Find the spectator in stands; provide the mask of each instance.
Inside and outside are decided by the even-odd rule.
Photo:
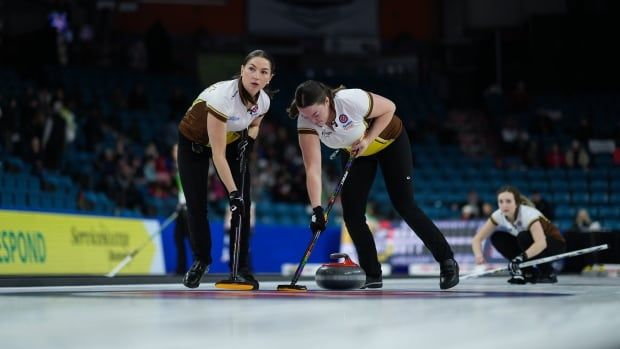
[[[149,107],[149,103],[146,94],[144,85],[138,82],[132,89],[129,94],[127,100],[127,107],[131,110],[147,110]]]
[[[592,220],[588,212],[584,207],[578,210],[573,223],[572,230],[578,232],[584,232],[597,231],[601,229],[601,224],[597,221],[592,221]]]
[[[546,160],[546,164],[548,168],[556,168],[563,167],[565,163],[565,158],[562,153],[558,144],[554,142],[551,145],[549,150],[547,151],[545,156]]]
[[[514,118],[508,118],[504,120],[504,124],[501,130],[501,138],[503,151],[504,155],[513,156],[518,154],[518,146],[520,135],[520,130]]]
[[[150,72],[166,72],[172,70],[173,66],[173,47],[171,37],[162,21],[158,19],[157,21],[150,26],[145,35],[145,44],[147,53],[148,67]]]
[[[590,121],[590,117],[582,117],[579,121],[578,125],[573,131],[573,137],[581,143],[582,145],[587,146],[588,142],[592,139],[594,134]]]
[[[356,157],[342,189],[342,204],[344,221],[358,252],[361,266],[367,274],[364,288],[382,288],[382,275],[374,240],[365,218],[368,195],[379,166],[383,174],[389,195],[394,207],[412,229],[432,252],[434,257],[440,264],[440,289],[455,287],[459,283],[458,265],[454,258],[452,249],[440,231],[416,204],[413,197],[411,146],[400,118],[394,114],[396,108],[393,102],[382,96],[359,89],[332,89],[320,82],[310,80],[299,85],[295,91],[294,98],[288,111],[290,116],[297,119],[298,136],[306,171],[306,186],[313,212],[310,227],[313,232],[323,231],[326,227],[326,218],[321,204],[322,178],[321,142],[332,148],[341,149],[350,155],[341,157],[343,167],[349,156]]]
[[[84,139],[88,140],[84,146],[85,150],[92,152],[96,150],[96,148],[102,141],[104,137],[104,133],[109,131],[103,121],[100,109],[94,107],[91,112],[85,115],[86,119],[84,123],[81,131],[84,137]]]
[[[32,165],[32,174],[39,176],[43,174],[43,168],[44,170],[43,161],[43,155],[41,147],[40,139],[37,137],[33,137],[30,141],[30,148],[26,153],[24,157],[25,162]]]
[[[14,144],[19,141],[20,112],[18,108],[18,103],[15,97],[8,98],[4,101],[2,95],[0,95],[0,146],[5,148],[8,152],[12,152],[14,148]]]
[[[488,202],[484,202],[482,206],[482,217],[490,217],[494,210],[493,206],[489,203]]]
[[[535,207],[537,209],[546,217],[551,220],[555,219],[554,209],[553,205],[542,196],[540,192],[536,190],[532,192],[531,196],[531,200]]]
[[[520,113],[529,111],[530,105],[530,100],[529,95],[525,81],[519,80],[515,85],[510,97],[511,109],[513,112]]]
[[[612,162],[614,166],[619,166],[620,168],[620,146],[618,145],[616,145],[613,152],[612,158]]]
[[[482,207],[483,203],[478,194],[474,189],[468,192],[466,201],[460,204],[462,216],[464,214],[469,218],[477,218],[481,217]]]
[[[168,98],[168,104],[170,107],[170,118],[176,121],[178,116],[183,113],[186,109],[189,102],[189,100],[186,96],[183,89],[179,86],[175,86],[171,92]]]
[[[615,143],[616,147],[616,148],[620,148],[620,120],[616,120],[615,125],[613,131],[613,139]]]
[[[589,166],[590,158],[586,150],[576,138],[572,142],[570,147],[567,151],[565,156],[565,160],[567,167],[572,168],[578,167],[584,170],[587,170]]]
[[[187,201],[189,227],[194,257],[194,262],[182,281],[187,288],[197,288],[212,261],[211,250],[211,235],[207,213],[209,164],[211,160],[228,194],[230,208],[234,216],[241,214],[242,223],[238,272],[241,278],[258,288],[258,283],[253,277],[249,268],[250,189],[251,185],[250,172],[245,168],[244,192],[240,193],[241,178],[239,150],[245,151],[248,159],[251,152],[262,120],[270,105],[270,91],[265,89],[273,77],[275,67],[272,58],[263,50],[256,50],[249,53],[241,66],[240,75],[231,80],[218,82],[205,89],[192,104],[179,124],[178,168]],[[246,147],[242,142],[246,131],[248,142]],[[233,218],[233,227],[240,221]],[[231,238],[231,245],[236,242]]]
[[[63,156],[67,139],[66,136],[67,122],[59,114],[54,112],[55,113],[47,113],[47,118],[46,116],[42,140],[44,151],[44,165],[46,169],[59,170],[63,160]]]
[[[467,204],[461,207],[461,220],[468,221],[476,218],[475,210],[474,206],[470,205],[471,204]]]
[[[566,250],[566,244],[557,227],[546,217],[525,197],[515,188],[511,186],[506,186],[499,189],[497,197],[499,207],[479,230],[472,240],[472,247],[475,258],[477,264],[484,264],[485,260],[482,250],[482,242],[490,236],[492,244],[496,250],[509,260],[509,271],[512,277],[507,281],[512,284],[539,283],[554,283],[558,281],[551,263],[539,264],[538,268],[532,267],[520,268],[520,263],[532,258],[541,258],[561,253]]]
[[[545,159],[544,153],[538,142],[534,140],[532,140],[527,143],[523,155],[523,163],[529,168],[540,168],[544,166],[544,157]]]

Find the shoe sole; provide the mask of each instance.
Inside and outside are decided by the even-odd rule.
[[[190,284],[183,282],[185,283],[183,283],[185,287],[192,289],[198,288],[199,287],[199,283],[195,284]]]
[[[447,284],[441,284],[440,282],[440,289],[442,289],[443,290],[452,288],[459,284],[460,281],[458,277],[457,279]]]
[[[371,283],[368,283],[359,288],[362,289],[366,289],[370,288],[371,289],[375,289],[382,288],[382,282],[375,282]]]

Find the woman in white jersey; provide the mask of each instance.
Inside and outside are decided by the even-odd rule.
[[[367,275],[364,288],[382,288],[382,275],[373,236],[366,222],[365,213],[369,192],[377,171],[377,166],[381,168],[391,202],[396,210],[421,239],[440,264],[440,289],[452,288],[459,282],[458,265],[454,259],[452,250],[442,233],[415,203],[413,192],[413,170],[410,143],[400,118],[396,116],[394,103],[385,97],[358,89],[332,89],[318,81],[306,81],[297,87],[294,98],[288,112],[291,117],[298,117],[297,125],[300,145],[306,171],[306,185],[313,212],[310,225],[311,231],[324,230],[326,223],[321,201],[321,143],[333,149],[344,149],[356,157],[342,190],[343,219],[358,253],[360,265]],[[343,156],[341,161],[344,167],[348,156]]]
[[[490,236],[492,245],[506,258],[510,260],[509,269],[512,277],[507,281],[512,284],[539,283],[553,283],[558,282],[551,263],[540,264],[536,267],[520,268],[519,264],[529,259],[536,258],[541,258],[565,252],[566,248],[565,240],[561,235],[559,229],[552,223],[526,198],[515,188],[511,186],[506,186],[499,189],[497,198],[499,207],[479,230],[472,240],[472,248],[477,264],[485,263],[482,248],[482,241]]]
[[[195,260],[182,281],[187,288],[196,288],[212,261],[211,253],[212,241],[207,213],[208,199],[207,191],[208,185],[209,162],[211,159],[219,177],[228,192],[231,211],[243,212],[243,219],[239,255],[239,276],[252,283],[258,288],[258,283],[253,277],[249,268],[250,174],[246,167],[245,189],[243,197],[238,190],[241,182],[238,145],[241,138],[241,133],[247,130],[249,143],[247,148],[248,158],[258,133],[260,124],[270,105],[270,93],[264,90],[274,75],[274,62],[268,54],[261,50],[255,50],[246,57],[240,69],[240,76],[232,80],[218,82],[205,89],[196,99],[186,113],[179,126],[178,168],[187,203],[190,238]],[[234,233],[229,242],[234,245]]]

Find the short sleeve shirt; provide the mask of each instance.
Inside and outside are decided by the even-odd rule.
[[[336,113],[336,117],[331,127],[327,125],[321,126],[316,125],[304,117],[298,117],[298,122],[297,126],[300,133],[309,132],[316,133],[323,144],[330,148],[337,149],[349,147],[356,141],[363,137],[368,126],[366,119],[369,115],[372,109],[372,98],[368,92],[360,89],[344,89],[336,92],[334,98],[334,105]]]
[[[541,212],[535,208],[524,205],[519,205],[517,217],[514,222],[510,222],[502,213],[500,209],[493,212],[490,218],[493,223],[497,225],[500,230],[508,232],[512,235],[517,236],[519,232],[529,230],[532,224],[537,221],[542,219],[547,220]]]
[[[238,83],[238,79],[234,79],[213,84],[200,93],[196,100],[205,101],[209,110],[219,119],[226,122],[228,132],[236,132],[246,129],[254,119],[264,114],[269,110],[270,104],[270,100],[267,94],[261,89],[257,104],[250,109],[243,104],[239,95]]]

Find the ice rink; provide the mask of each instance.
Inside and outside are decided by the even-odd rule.
[[[210,275],[197,290],[189,290],[176,283],[154,284],[24,287],[0,287],[0,336],[3,348],[150,348],[385,348],[517,348],[612,349],[620,347],[620,278],[561,275],[559,284],[509,285],[504,277],[495,276],[464,280],[452,290],[440,291],[437,278],[386,279],[382,290],[327,291],[319,289],[313,280],[303,280],[299,283],[308,286],[308,292],[289,293],[276,290],[277,285],[288,281],[262,281],[260,291],[225,291],[213,288],[216,276]]]

